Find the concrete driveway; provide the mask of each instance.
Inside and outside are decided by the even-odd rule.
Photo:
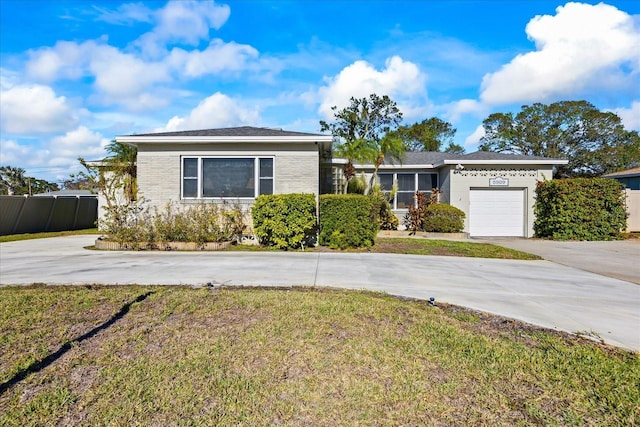
[[[608,276],[640,284],[640,239],[613,241],[555,241],[536,239],[510,238],[481,239],[487,242],[538,255],[549,261]]]
[[[84,250],[84,246],[92,245],[96,236],[71,236],[0,244],[0,285],[37,283],[60,284],[98,283],[103,284],[204,284],[268,286],[290,285],[323,286],[380,291],[391,294],[425,299],[434,296],[436,301],[447,302],[502,315],[542,326],[571,332],[592,333],[614,345],[640,352],[640,288],[637,284],[549,261],[521,261],[472,258],[378,254],[326,253],[208,252],[114,252]]]

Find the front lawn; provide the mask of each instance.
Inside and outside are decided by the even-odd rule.
[[[640,356],[574,337],[452,306],[432,307],[423,302],[405,301],[377,293],[304,288],[293,290],[157,287],[39,287],[0,287],[0,426],[148,425],[246,426],[407,425],[633,425],[640,421]]]
[[[74,235],[99,234],[98,228],[89,228],[91,229],[75,230],[68,231],[46,232],[30,233],[16,234],[0,236],[0,243],[5,242],[17,241],[35,239],[55,237],[60,237]]]
[[[344,250],[333,249],[323,246],[304,249],[308,251],[333,252],[364,252],[422,255],[432,255],[491,258],[526,260],[541,260],[539,256],[491,244],[456,240],[444,240],[420,238],[385,238],[377,238],[374,246],[367,248],[348,249]],[[277,249],[246,245],[236,245],[226,249],[232,251],[273,251]]]

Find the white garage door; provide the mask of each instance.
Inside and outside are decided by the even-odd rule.
[[[469,224],[471,236],[524,236],[524,221],[525,217],[524,210],[525,207],[524,190],[470,190],[470,201]]]

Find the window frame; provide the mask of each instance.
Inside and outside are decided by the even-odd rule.
[[[275,189],[275,156],[222,156],[200,155],[182,155],[180,159],[180,200],[187,200],[253,200],[261,194],[273,194]],[[227,196],[223,197],[219,196],[203,196],[203,184],[204,180],[203,173],[203,160],[208,159],[248,159],[253,160],[253,179],[254,185],[253,192],[253,196]],[[185,159],[196,159],[197,163],[197,176],[195,179],[197,183],[196,197],[188,196],[184,195],[185,180],[192,180],[194,177],[185,177]],[[271,176],[262,176],[261,160],[271,160]],[[261,193],[262,182],[267,180],[271,181],[271,193]]]
[[[414,181],[412,194],[415,194],[418,190],[429,196],[433,188],[439,188],[439,176],[438,172],[410,171],[398,171],[394,172],[378,172],[378,183],[380,183],[380,176],[383,175],[387,176],[392,175],[392,185],[398,184],[398,175],[413,175],[413,181]],[[428,190],[419,190],[419,175],[435,175],[436,185]],[[390,201],[393,210],[399,210],[403,211],[409,209],[405,207],[398,208],[398,195],[401,191],[398,189],[395,194],[393,200]],[[402,194],[408,194],[409,190],[403,190]],[[391,191],[389,190],[382,190],[387,194]],[[417,203],[414,199],[414,206]],[[432,178],[431,182],[433,182]]]

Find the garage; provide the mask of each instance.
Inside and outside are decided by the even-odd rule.
[[[525,237],[525,189],[470,189],[469,230],[471,236],[483,237],[494,236],[502,237],[506,236]]]

